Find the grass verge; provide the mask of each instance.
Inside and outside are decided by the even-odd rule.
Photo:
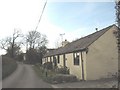
[[[74,82],[78,81],[76,76],[68,74],[62,74],[55,72],[51,70],[46,70],[42,68],[44,67],[42,67],[38,64],[39,65],[35,65],[34,68],[35,71],[40,78],[49,83],[55,84],[59,83],[68,82]],[[47,73],[46,74],[46,72],[47,72]]]
[[[34,65],[33,69],[34,69],[37,75],[43,80],[49,83],[52,83],[53,82],[53,78],[56,74],[56,73],[48,70],[46,74],[46,71],[42,69],[39,65]]]
[[[17,64],[13,59],[3,56],[2,59],[2,79],[6,78],[8,76],[13,73],[16,69],[17,68]]]

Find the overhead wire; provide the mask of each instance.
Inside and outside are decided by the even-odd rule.
[[[38,21],[38,23],[35,29],[36,32],[37,29],[39,24],[40,24],[42,17],[43,14],[47,3],[47,0],[46,1],[43,7],[40,17]]]

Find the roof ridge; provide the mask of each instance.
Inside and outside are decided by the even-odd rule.
[[[50,52],[46,55],[44,56],[50,56],[59,54],[68,53],[73,52],[71,51],[76,51],[83,50],[89,46],[100,37],[107,31],[114,26],[117,26],[114,24],[112,25],[111,25],[98,31],[93,33],[81,38],[71,42],[63,47],[58,48],[54,50],[50,53]]]
[[[99,32],[107,29],[108,31],[109,29],[110,28],[117,25],[114,24],[112,25],[111,25],[100,30],[96,32],[94,32],[90,34],[80,38],[67,44],[66,46],[72,43],[80,40],[93,35],[94,34],[98,33]]]

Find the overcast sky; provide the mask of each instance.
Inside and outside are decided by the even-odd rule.
[[[66,33],[65,34],[63,37],[63,39],[68,39],[66,40],[71,41],[80,38],[89,34],[95,32],[95,28],[98,28],[99,30],[115,23],[115,3],[111,0],[106,0],[106,2],[104,1],[105,2],[98,0],[101,2],[92,2],[95,0],[93,0],[90,2],[82,2],[83,0],[75,2],[72,2],[72,0],[65,2],[60,2],[62,1],[57,2],[48,0],[43,16],[37,30],[38,31],[41,33],[46,35],[49,42],[47,46],[50,48],[54,48],[56,45],[54,44],[58,41],[62,41],[61,40],[60,34]],[[13,32],[14,28],[20,30],[24,34],[26,34],[28,31],[35,30],[35,28],[38,22],[39,18],[41,14],[42,9],[45,2],[40,2],[43,0],[1,0],[0,3],[0,39],[7,37],[5,36],[10,36]],[[2,51],[1,51],[0,54],[4,52]],[[85,0],[87,1],[89,0]]]

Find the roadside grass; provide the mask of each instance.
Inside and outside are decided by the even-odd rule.
[[[56,73],[50,70],[45,71],[42,67],[39,66],[41,65],[34,65],[33,68],[38,76],[43,80],[49,83],[52,83],[53,81],[53,77],[56,76]]]
[[[42,65],[36,64],[38,65],[34,65],[33,69],[34,69],[37,75],[43,80],[49,83],[55,84],[59,83],[68,82],[74,82],[78,81],[77,77],[73,75],[60,73],[61,71],[60,72],[56,72],[53,70],[48,70],[44,69]],[[66,72],[63,70],[62,68],[63,72]]]
[[[6,78],[8,76],[13,73],[16,69],[17,67],[17,63],[12,59],[8,57],[3,56],[2,59],[2,79]]]

